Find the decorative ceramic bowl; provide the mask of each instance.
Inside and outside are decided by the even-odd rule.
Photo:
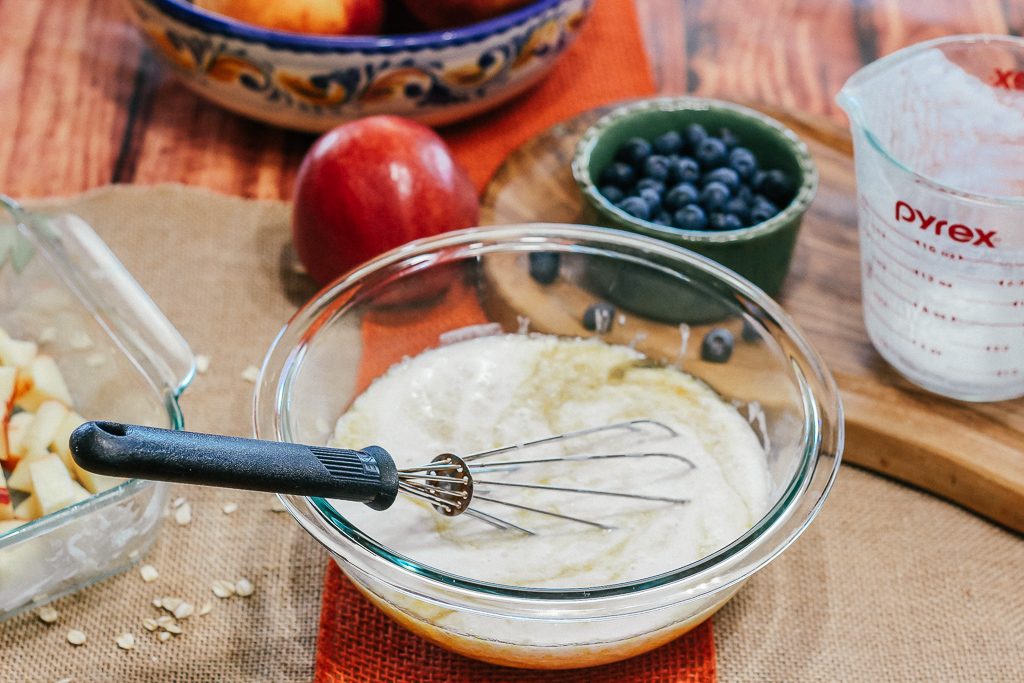
[[[777,121],[757,111],[733,103],[703,98],[677,97],[643,100],[614,109],[595,123],[581,138],[572,166],[574,177],[585,199],[586,221],[650,236],[696,251],[743,275],[771,295],[777,294],[788,271],[800,224],[816,192],[818,174],[805,144],[790,130]],[[682,230],[635,218],[617,207],[599,192],[594,179],[613,159],[620,146],[631,137],[653,138],[670,130],[682,131],[690,123],[698,123],[709,129],[728,128],[755,154],[762,169],[782,169],[794,180],[797,190],[791,202],[770,219],[752,226],[726,231]]]
[[[240,22],[197,8],[186,0],[129,0],[130,13],[157,55],[194,91],[227,109],[270,124],[312,132],[322,132],[348,120],[375,114],[403,115],[429,125],[442,125],[466,118],[510,100],[540,81],[576,36],[594,0],[540,0],[494,19],[450,30],[403,35],[361,36],[316,36],[270,30]]]

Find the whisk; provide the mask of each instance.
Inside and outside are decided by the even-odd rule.
[[[611,528],[600,522],[494,497],[489,489],[503,487],[547,491],[557,495],[595,495],[685,505],[688,499],[629,492],[481,478],[488,473],[566,462],[660,458],[673,459],[688,470],[696,468],[693,462],[681,455],[668,452],[622,452],[569,454],[495,461],[496,456],[563,444],[570,441],[607,436],[614,431],[666,438],[679,436],[672,427],[654,420],[635,420],[575,431],[462,456],[449,453],[438,454],[428,464],[399,470],[388,451],[375,445],[355,450],[194,433],[104,421],[87,422],[74,431],[70,440],[71,454],[80,467],[99,474],[338,499],[363,503],[375,510],[387,510],[400,494],[426,501],[441,515],[452,516],[466,514],[499,528],[532,534],[531,530],[473,506],[473,502],[481,501],[603,529]]]

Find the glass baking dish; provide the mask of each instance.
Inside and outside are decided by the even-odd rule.
[[[100,418],[179,429],[184,425],[177,400],[194,375],[194,361],[189,346],[88,224],[72,214],[41,215],[28,212],[0,194],[0,326],[16,339],[45,340],[39,347],[54,358],[70,389],[74,408],[87,419]],[[151,547],[159,529],[168,492],[166,484],[131,480],[0,535],[0,620],[80,589],[130,567]],[[83,332],[91,343],[82,349]]]

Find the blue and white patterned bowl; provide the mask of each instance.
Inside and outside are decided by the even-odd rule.
[[[517,96],[543,78],[576,35],[595,0],[540,0],[494,19],[446,31],[386,36],[314,36],[270,30],[235,21],[194,7],[188,0],[128,0],[130,12],[156,54],[194,91],[225,108],[274,125],[313,132],[325,131],[344,121],[373,114],[395,114],[415,119],[428,125],[442,125],[472,116]]]

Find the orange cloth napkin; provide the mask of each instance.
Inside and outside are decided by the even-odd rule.
[[[316,683],[477,683],[528,682],[537,683],[571,682],[590,683],[715,683],[716,665],[713,634],[710,620],[666,646],[629,660],[599,667],[566,671],[528,671],[495,666],[453,654],[422,639],[394,623],[367,600],[332,562],[329,566],[323,593],[315,673]],[[440,333],[488,321],[472,285],[460,281],[451,285],[433,304],[429,315],[414,307],[375,310],[364,315],[361,328],[363,353],[357,383],[360,391],[395,362],[437,344]]]
[[[458,124],[441,131],[459,163],[466,169],[477,188],[481,192],[507,155],[535,135],[560,122],[586,110],[620,100],[650,96],[656,91],[640,31],[633,0],[596,0],[590,15],[576,40],[547,77],[537,86],[512,102],[463,124]]]
[[[710,620],[664,647],[624,662],[588,669],[544,672],[505,668],[472,660],[449,652],[405,631],[373,606],[331,562],[324,587],[316,663],[316,683],[555,683],[714,683],[716,679],[715,644]],[[582,111],[618,100],[651,95],[655,90],[639,30],[633,0],[598,0],[578,39],[551,73],[540,85],[514,102],[470,122],[441,131],[480,192],[508,154],[537,133]],[[360,390],[401,358],[437,344],[438,334],[451,329],[488,321],[473,290],[465,285],[451,286],[441,303],[429,316],[415,314],[408,309],[382,310],[365,315],[362,325],[363,355],[358,381]]]

